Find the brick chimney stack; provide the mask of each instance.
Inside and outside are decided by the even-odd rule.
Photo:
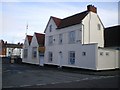
[[[87,7],[87,11],[91,11],[92,12],[97,13],[97,8],[93,5],[88,5]]]

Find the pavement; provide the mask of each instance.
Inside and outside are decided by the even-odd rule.
[[[68,68],[58,68],[54,66],[47,66],[41,67],[36,65],[24,64],[2,64],[2,88],[118,88],[119,81],[120,79],[120,75],[119,77],[120,70],[116,70],[98,71],[94,71],[82,69]]]

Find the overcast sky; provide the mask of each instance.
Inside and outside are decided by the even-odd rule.
[[[113,26],[118,24],[118,2],[16,2],[13,0],[13,2],[7,2],[8,0],[5,2],[0,3],[0,20],[3,20],[1,21],[0,22],[0,39],[2,39],[11,43],[24,42],[25,35],[26,31],[26,26],[28,22],[28,27],[27,34],[33,35],[35,33],[33,32],[43,33],[50,17],[50,16],[54,16],[60,18],[64,18],[75,14],[86,10],[87,5],[91,4],[97,7],[97,11],[99,16],[105,27]]]

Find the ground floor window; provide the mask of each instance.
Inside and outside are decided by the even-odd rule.
[[[106,52],[106,56],[109,56],[109,52]]]
[[[69,64],[75,64],[75,51],[70,51],[69,54]]]
[[[24,58],[27,58],[28,54],[28,49],[24,49]]]
[[[33,47],[32,50],[32,56],[33,58],[37,58],[37,47]]]
[[[82,56],[86,56],[86,52],[82,52]]]
[[[103,52],[100,52],[100,56],[103,56]]]
[[[48,62],[52,62],[53,60],[53,53],[52,52],[48,52]]]

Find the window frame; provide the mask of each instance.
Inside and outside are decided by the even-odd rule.
[[[37,47],[32,47],[32,58],[37,58]]]
[[[69,44],[74,44],[75,42],[76,37],[75,36],[75,31],[70,31],[68,35],[69,35]]]
[[[48,45],[53,45],[53,36],[49,36],[48,39]]]
[[[109,56],[109,52],[106,52],[106,56]]]
[[[62,44],[63,42],[63,34],[59,34],[59,44]]]
[[[68,64],[73,65],[75,65],[75,51],[69,51],[68,55],[69,53],[68,58]]]
[[[86,52],[82,52],[82,56],[86,56]]]
[[[103,56],[103,52],[100,52],[100,56]]]

